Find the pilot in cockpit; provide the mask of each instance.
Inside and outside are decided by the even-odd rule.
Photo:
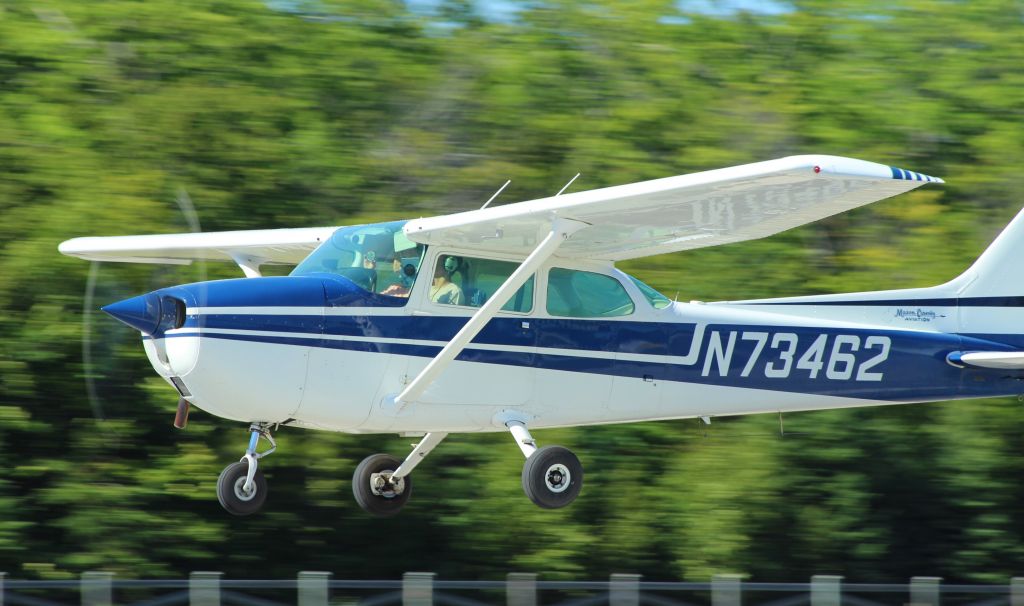
[[[415,248],[409,250],[396,252],[392,264],[392,268],[395,274],[397,281],[383,289],[379,294],[400,297],[408,297],[416,274],[416,266],[412,263],[403,261],[410,260],[416,258],[414,256],[417,252]]]

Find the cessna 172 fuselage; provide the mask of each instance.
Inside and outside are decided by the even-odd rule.
[[[383,454],[368,457],[354,473],[353,490],[360,505],[376,515],[396,514],[411,494],[410,471],[450,432],[510,431],[526,457],[522,481],[528,497],[543,508],[570,504],[582,487],[582,466],[569,450],[557,446],[537,447],[528,429],[681,418],[792,411],[1019,394],[1024,373],[1023,287],[1024,217],[1020,215],[969,270],[947,284],[930,288],[720,303],[674,302],[613,266],[616,260],[761,237],[939,179],[886,166],[830,156],[803,156],[428,219],[338,228],[80,239],[62,244],[62,252],[90,259],[172,262],[197,258],[231,258],[253,277],[262,263],[300,261],[290,276],[213,281],[170,287],[106,306],[107,312],[140,331],[152,366],[178,391],[182,410],[191,404],[218,416],[251,424],[252,440],[243,460],[226,468],[217,487],[221,502],[230,513],[249,514],[261,507],[268,489],[258,466],[258,445],[278,424],[345,432],[418,434],[424,437],[404,461]]]

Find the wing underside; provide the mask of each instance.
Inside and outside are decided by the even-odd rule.
[[[283,229],[129,236],[75,238],[60,244],[59,251],[64,254],[88,260],[125,262],[187,264],[195,260],[233,261],[258,266],[262,264],[297,264],[335,231],[335,227]]]
[[[450,215],[409,221],[404,230],[412,241],[512,254],[527,254],[548,231],[553,215],[588,223],[559,249],[558,256],[614,261],[762,238],[913,189],[927,183],[942,183],[941,179],[888,166],[835,156],[794,156],[771,161],[565,195]]]
[[[410,221],[403,229],[412,242],[526,256],[549,231],[554,216],[587,224],[560,247],[557,256],[615,261],[761,238],[910,190],[930,182],[942,183],[941,179],[878,164],[833,156],[795,156],[776,160],[517,203],[456,214]],[[132,236],[75,238],[59,245],[63,254],[96,261],[187,264],[195,260],[235,261],[250,275],[257,275],[260,264],[297,264],[338,228],[332,227]]]

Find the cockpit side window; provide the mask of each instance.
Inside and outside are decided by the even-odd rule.
[[[290,275],[296,276],[320,274],[331,274],[345,277],[363,289],[376,294],[404,298],[408,297],[419,271],[420,264],[425,253],[425,246],[410,241],[403,232],[404,221],[388,223],[340,228],[294,269]]]
[[[553,268],[548,272],[547,313],[553,316],[586,318],[626,316],[632,314],[635,309],[634,303],[621,283],[613,277],[598,273],[558,268]]]
[[[490,259],[443,254],[438,257],[434,270],[429,296],[430,300],[435,303],[480,308],[498,289],[518,267],[519,263]],[[533,308],[534,275],[501,307],[502,311],[524,313],[529,313]]]

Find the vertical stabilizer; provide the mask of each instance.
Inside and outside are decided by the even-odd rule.
[[[949,284],[955,287],[959,297],[1017,297],[1024,296],[1024,210],[1022,210],[1007,226],[969,269]]]

